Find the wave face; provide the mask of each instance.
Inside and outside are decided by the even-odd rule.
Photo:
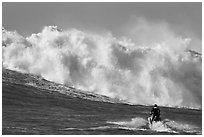
[[[111,97],[122,99],[134,104],[152,105],[154,103],[164,106],[171,106],[201,108],[202,96],[202,61],[201,56],[197,57],[186,51],[191,40],[191,39],[182,38],[172,33],[169,34],[167,39],[149,43],[146,46],[146,43],[139,45],[128,37],[118,38],[114,37],[111,33],[107,33],[99,34],[92,32],[73,29],[63,31],[54,26],[46,26],[40,33],[32,35],[28,37],[24,37],[14,31],[8,31],[3,28],[3,45],[2,49],[3,67],[9,69],[39,75],[48,80],[86,90]]]

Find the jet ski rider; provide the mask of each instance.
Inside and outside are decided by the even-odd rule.
[[[160,117],[160,110],[157,105],[158,104],[154,104],[154,106],[151,111],[150,115],[152,115],[151,124],[152,122],[153,121],[160,121],[161,120]]]

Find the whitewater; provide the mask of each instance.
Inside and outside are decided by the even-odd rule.
[[[97,33],[85,30],[72,29],[62,30],[55,26],[45,26],[41,32],[25,37],[14,31],[9,31],[3,28],[2,33],[2,56],[3,68],[22,72],[23,73],[29,73],[41,76],[47,80],[66,85],[79,89],[92,92],[114,98],[127,101],[131,104],[151,105],[155,103],[159,104],[160,106],[202,108],[202,58],[200,54],[193,54],[189,50],[189,45],[191,45],[191,38],[182,37],[167,28],[168,33],[165,38],[154,41],[146,39],[146,42],[141,41],[140,34],[135,35],[140,38],[135,40],[127,36],[119,37],[115,36],[110,32]]]

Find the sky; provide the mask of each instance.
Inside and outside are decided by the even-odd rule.
[[[69,3],[71,2],[63,3],[30,3],[32,2],[24,3],[20,3],[3,2],[2,7],[2,21],[3,27],[9,30],[15,30],[21,34],[21,35],[28,36],[33,33],[37,33],[41,31],[44,26],[49,25],[55,25],[63,29],[74,28],[81,29],[85,29],[97,31],[106,30],[117,36],[118,35],[122,35],[123,31],[121,31],[123,27],[128,25],[134,18],[139,18],[141,17],[150,22],[158,22],[163,21],[167,23],[176,32],[186,36],[190,35],[199,39],[203,38],[202,37],[202,3],[165,3],[167,2],[161,3],[156,2],[152,3],[148,2],[148,3],[137,2],[129,3],[124,2],[122,3],[118,3],[114,2],[110,3]]]

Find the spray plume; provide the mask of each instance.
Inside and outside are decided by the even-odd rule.
[[[178,36],[168,28],[166,24],[155,25],[142,22],[138,24],[131,31],[130,35],[122,38],[116,38],[110,33],[99,34],[73,29],[63,31],[54,26],[47,26],[39,33],[25,38],[16,32],[8,31],[3,29],[2,49],[3,63],[3,67],[14,70],[40,75],[48,80],[82,89],[91,91],[108,96],[122,99],[135,104],[151,105],[154,103],[165,106],[171,106],[188,107],[201,108],[202,95],[202,65],[201,56],[194,56],[187,51],[189,45],[192,39]],[[162,37],[159,37],[159,32]]]

